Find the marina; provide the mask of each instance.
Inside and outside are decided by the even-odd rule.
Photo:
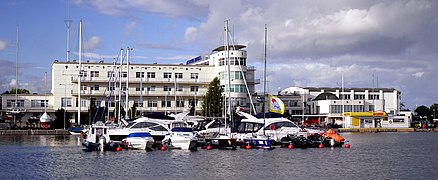
[[[438,137],[438,133],[408,133],[392,132],[390,133],[341,133],[343,137],[350,140],[351,148],[316,148],[300,149],[276,148],[272,150],[253,149],[249,150],[239,148],[235,151],[227,151],[216,149],[211,150],[185,151],[178,150],[156,151],[125,150],[120,152],[83,152],[81,146],[77,144],[77,136],[63,135],[19,136],[0,136],[0,166],[3,170],[2,178],[7,179],[86,179],[92,178],[118,179],[122,177],[126,179],[260,179],[268,178],[283,179],[424,179],[434,179],[435,173],[434,167],[438,165],[438,157],[433,155],[437,153],[438,145],[435,141]],[[15,173],[9,173],[12,169]]]

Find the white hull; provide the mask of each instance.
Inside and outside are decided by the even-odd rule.
[[[145,137],[147,138],[141,137],[129,137],[125,139],[125,141],[127,144],[129,148],[136,149],[144,150],[151,149],[155,141],[154,141],[152,137]]]
[[[166,142],[165,143],[172,148],[176,148],[186,150],[191,150],[196,149],[196,145],[198,141],[197,137],[193,136],[181,136],[175,135],[173,136],[167,136],[165,139]]]

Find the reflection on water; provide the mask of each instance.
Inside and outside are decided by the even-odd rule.
[[[234,150],[213,150],[209,151],[202,149],[194,152],[181,150],[159,151],[146,152],[146,151],[125,150],[121,152],[84,152],[77,142],[77,136],[0,136],[0,167],[2,171],[2,179],[95,179],[100,178],[109,179],[249,179],[275,178],[280,179],[434,179],[435,171],[434,167],[438,167],[438,160],[437,156],[438,146],[436,142],[438,138],[438,133],[346,133],[342,135],[351,142],[352,148],[296,149],[288,149],[278,148],[271,150],[240,149]]]

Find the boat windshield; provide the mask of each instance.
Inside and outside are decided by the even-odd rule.
[[[274,125],[275,128],[278,129],[282,127],[297,127],[297,128],[299,127],[295,124],[291,122],[287,121],[282,121],[284,122],[279,122],[268,124],[265,128],[265,130],[269,130],[273,127],[270,125]]]
[[[238,128],[238,132],[241,133],[253,133],[257,132],[263,127],[263,123],[246,122],[241,122]]]

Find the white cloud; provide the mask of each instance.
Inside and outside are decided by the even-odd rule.
[[[84,43],[84,46],[85,50],[90,51],[94,50],[95,49],[100,47],[101,45],[100,37],[96,36],[92,36],[88,41]]]
[[[134,28],[136,27],[137,23],[136,21],[130,21],[129,23],[125,25],[124,32],[125,35],[129,35]]]
[[[0,51],[6,48],[7,46],[7,45],[6,41],[0,40]]]
[[[423,76],[424,72],[419,72],[412,74],[412,76],[419,78]]]
[[[155,57],[155,59],[160,60],[178,60],[183,61],[191,59],[197,56],[195,55],[176,55],[178,56],[162,57]]]
[[[195,40],[196,39],[196,35],[197,29],[196,27],[188,27],[187,29],[186,27],[185,34],[185,40],[190,42]]]

